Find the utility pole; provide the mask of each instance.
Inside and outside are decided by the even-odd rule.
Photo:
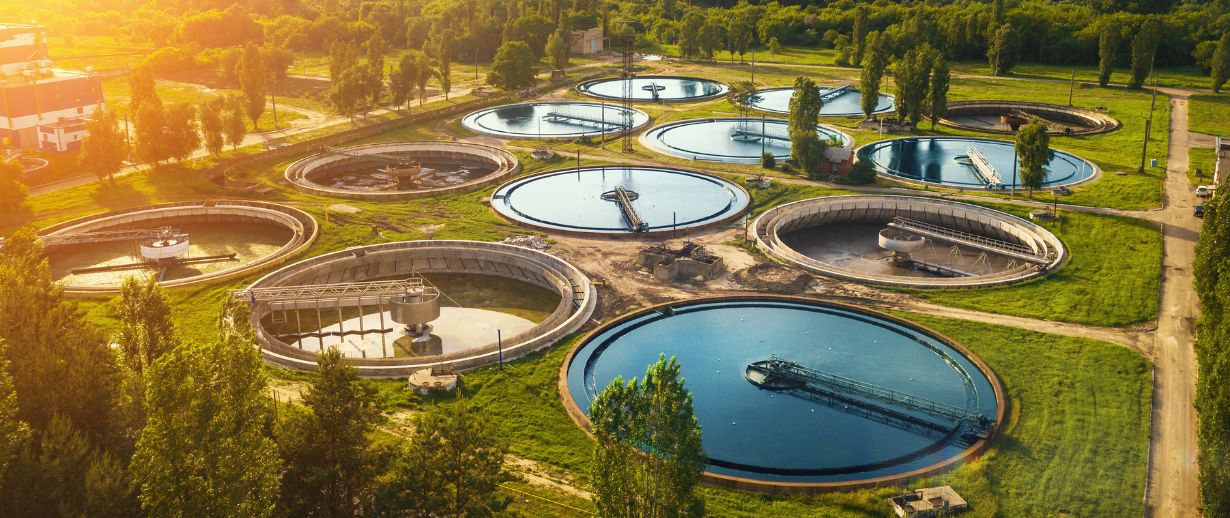
[[[1152,78],[1153,88],[1150,110],[1148,118],[1146,121],[1144,139],[1142,144],[1142,148],[1140,164],[1138,168],[1138,174],[1143,174],[1145,166],[1148,145],[1151,135],[1151,129],[1152,119],[1155,107],[1157,94],[1156,78],[1154,75],[1154,68],[1155,58],[1151,60],[1150,73],[1150,77]]]
[[[1075,67],[1073,67],[1072,72],[1070,83],[1068,105],[1069,107],[1073,106],[1073,94],[1075,79]]]

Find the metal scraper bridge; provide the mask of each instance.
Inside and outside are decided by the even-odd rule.
[[[873,407],[880,412],[900,418],[908,418],[908,414],[904,414],[899,410],[907,410],[946,420],[977,434],[989,432],[992,420],[977,411],[959,407],[807,367],[775,356],[769,359],[749,364],[745,374],[749,382],[763,389],[786,391],[799,389],[828,394],[866,406]]]

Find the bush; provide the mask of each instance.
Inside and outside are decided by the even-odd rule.
[[[875,170],[870,161],[862,160],[854,163],[848,175],[848,183],[855,185],[864,185],[874,183],[876,175]]]
[[[776,160],[775,156],[770,152],[766,151],[762,153],[761,163],[762,167],[767,169],[771,169],[776,167]]]

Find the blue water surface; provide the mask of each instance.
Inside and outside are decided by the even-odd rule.
[[[810,482],[853,480],[908,472],[956,455],[968,445],[954,441],[943,442],[848,411],[789,394],[759,389],[744,379],[745,366],[774,355],[817,369],[994,416],[997,406],[989,380],[966,357],[934,337],[864,313],[812,303],[786,300],[721,301],[678,304],[671,313],[650,312],[622,321],[582,344],[566,373],[572,398],[587,413],[595,395],[615,378],[640,378],[661,353],[678,358],[687,389],[691,390],[707,456],[712,459],[707,471],[767,480]],[[972,390],[976,400],[967,407],[967,387]],[[808,474],[782,473],[798,469]]]

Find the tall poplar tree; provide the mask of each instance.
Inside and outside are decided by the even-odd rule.
[[[1230,77],[1230,30],[1226,30],[1222,35],[1218,42],[1217,46],[1212,57],[1211,77],[1212,81],[1211,88],[1214,93],[1220,93],[1221,89]]]
[[[241,92],[244,99],[245,112],[252,122],[254,131],[259,129],[258,122],[266,107],[266,97],[268,93],[268,75],[260,48],[254,45],[249,45],[244,48],[243,54],[237,67],[237,75],[239,79]]]
[[[1027,188],[1030,196],[1032,196],[1033,191],[1041,188],[1045,182],[1047,173],[1045,168],[1053,156],[1053,152],[1050,148],[1046,124],[1038,118],[1033,118],[1018,131],[1016,137],[1016,151],[1019,158],[1021,174],[1021,184]]]
[[[78,160],[80,167],[98,177],[100,181],[105,180],[114,181],[114,176],[121,168],[126,155],[126,142],[120,129],[118,120],[112,111],[97,111],[86,124],[87,135],[82,144],[81,154]]]
[[[1119,25],[1111,18],[1106,20],[1099,37],[1099,75],[1098,79],[1099,85],[1104,87],[1108,85],[1113,71],[1118,52],[1118,48],[1120,33]]]
[[[1153,67],[1153,63],[1160,36],[1160,29],[1156,20],[1148,19],[1143,24],[1139,31],[1133,39],[1131,46],[1131,75],[1128,85],[1128,89],[1138,89],[1142,88]]]
[[[877,43],[869,44],[867,61],[864,65],[860,77],[859,87],[861,95],[861,108],[866,118],[870,120],[878,105],[882,80],[887,62],[887,55],[878,43],[877,37]]]
[[[931,72],[929,103],[930,122],[933,130],[938,119],[943,117],[947,114],[948,97],[951,81],[951,74],[943,54],[937,54],[932,65]]]
[[[594,491],[594,503],[601,516],[697,517],[704,515],[704,502],[695,491],[704,462],[701,432],[694,414],[692,396],[680,376],[681,365],[673,357],[668,360],[664,356],[648,367],[643,381],[616,378],[594,400],[589,415],[597,441],[591,474]]]
[[[787,125],[788,133],[791,143],[791,156],[805,172],[812,173],[817,171],[825,150],[825,144],[818,136],[817,121],[824,102],[817,86],[811,79],[799,76],[794,83],[793,93],[790,99]]]

